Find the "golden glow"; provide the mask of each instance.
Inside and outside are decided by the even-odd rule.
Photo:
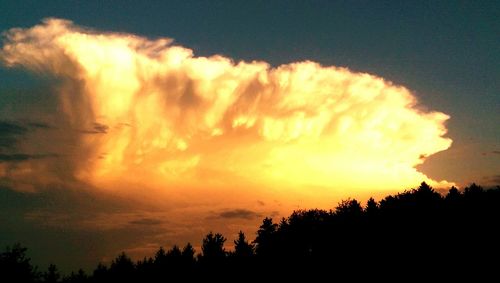
[[[7,40],[0,55],[8,66],[19,65],[42,72],[49,72],[63,79],[59,94],[65,117],[74,129],[88,128],[97,123],[108,126],[106,133],[78,136],[78,147],[85,157],[72,160],[72,174],[82,181],[101,187],[114,187],[126,190],[126,186],[111,185],[129,183],[170,192],[188,188],[198,194],[201,188],[216,190],[225,196],[234,194],[235,184],[260,193],[277,194],[285,200],[292,191],[310,197],[311,203],[338,194],[354,196],[363,191],[390,190],[414,186],[423,180],[437,186],[451,183],[431,180],[414,167],[423,162],[422,156],[428,156],[451,147],[451,139],[445,138],[447,114],[419,110],[415,96],[407,89],[372,75],[353,72],[345,68],[325,67],[310,61],[294,63],[273,68],[264,62],[236,62],[221,56],[195,57],[190,49],[172,45],[170,39],[151,40],[126,34],[100,33],[75,27],[71,22],[57,19],[48,19],[42,24],[29,29],[14,29],[7,33]]]

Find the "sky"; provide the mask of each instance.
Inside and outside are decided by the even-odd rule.
[[[43,266],[55,262],[65,271],[93,267],[100,261],[108,262],[122,250],[137,258],[151,254],[160,246],[183,245],[189,241],[199,248],[202,236],[210,231],[222,232],[231,241],[241,229],[251,238],[263,217],[281,218],[295,209],[334,207],[341,199],[352,197],[364,201],[371,196],[377,197],[411,188],[425,181],[437,188],[462,187],[473,182],[492,187],[500,183],[499,79],[500,69],[500,7],[496,1],[427,1],[396,3],[381,1],[251,1],[148,1],[147,5],[132,1],[1,1],[0,6],[0,29],[3,33],[0,55],[0,246],[19,241],[29,247],[33,260]]]

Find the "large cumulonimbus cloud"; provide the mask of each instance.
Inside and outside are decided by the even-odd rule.
[[[368,190],[401,188],[425,181],[435,185],[450,183],[431,180],[415,168],[426,157],[450,147],[451,140],[445,137],[447,114],[422,110],[413,94],[407,89],[370,74],[352,72],[347,68],[327,67],[308,61],[272,67],[264,62],[235,62],[224,56],[196,57],[190,49],[174,45],[170,39],[151,40],[130,34],[104,33],[77,27],[69,21],[58,19],[45,19],[42,24],[26,29],[15,28],[7,32],[0,57],[6,66],[19,66],[56,77],[61,113],[56,113],[72,131],[72,153],[58,152],[58,156],[63,156],[75,179],[105,187],[117,182],[132,182],[165,189],[206,187],[225,188],[239,184],[243,187],[285,187],[307,188],[313,195],[315,188],[355,190],[363,188]]]

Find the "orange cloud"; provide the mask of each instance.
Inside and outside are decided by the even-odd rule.
[[[152,40],[130,34],[104,33],[77,27],[69,21],[58,19],[46,19],[42,24],[26,29],[15,28],[8,31],[0,57],[6,66],[19,66],[42,73],[49,73],[59,79],[58,94],[64,120],[75,130],[73,134],[77,150],[72,149],[70,168],[75,179],[103,188],[122,189],[132,184],[182,196],[189,193],[213,195],[236,199],[240,192],[260,189],[276,198],[289,199],[291,191],[318,202],[326,195],[363,193],[414,186],[423,180],[435,186],[451,184],[446,181],[433,181],[415,168],[425,160],[421,156],[429,156],[450,147],[452,140],[446,137],[445,121],[450,117],[442,112],[421,111],[415,96],[407,89],[370,74],[353,72],[346,68],[326,67],[314,62],[307,61],[272,67],[264,61],[237,62],[222,56],[196,57],[190,49],[174,45],[172,40],[167,38]]]

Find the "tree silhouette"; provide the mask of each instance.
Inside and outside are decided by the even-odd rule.
[[[93,281],[97,283],[101,283],[110,282],[111,279],[109,277],[109,270],[105,264],[99,263],[95,270],[93,272],[93,276],[92,274]]]
[[[190,264],[194,262],[195,258],[194,257],[195,253],[195,249],[193,247],[190,243],[187,243],[185,247],[183,248],[182,253],[182,257],[185,262]]]
[[[163,247],[160,247],[158,251],[156,252],[155,256],[154,261],[156,265],[162,265],[166,264],[167,260],[167,258],[165,250],[164,251]]]
[[[240,230],[238,234],[238,239],[234,241],[235,246],[235,250],[234,255],[238,257],[250,257],[254,255],[254,245],[250,243],[246,240],[245,234]]]
[[[378,205],[376,201],[372,198],[370,198],[367,202],[367,204],[364,211],[368,215],[375,215],[377,213],[378,209]]]
[[[58,282],[61,277],[60,273],[59,273],[57,268],[56,265],[52,264],[50,264],[46,272],[44,272],[42,276],[43,280],[43,282],[50,283],[54,283]]]
[[[336,214],[340,217],[354,218],[358,217],[362,214],[363,210],[360,204],[357,200],[353,199],[346,199],[348,200],[341,201],[338,205],[335,210]]]
[[[256,254],[260,256],[269,256],[271,255],[270,251],[272,251],[272,246],[275,241],[275,235],[278,225],[273,223],[272,218],[265,217],[262,224],[259,228],[256,239],[254,241]]]
[[[64,278],[62,282],[67,283],[83,283],[88,282],[89,278],[85,272],[81,269],[79,269],[77,273],[72,272],[69,276]]]
[[[16,242],[12,247],[7,247],[4,252],[0,254],[0,274],[6,281],[3,282],[15,281],[20,282],[35,282],[39,279],[39,275],[36,268],[31,265],[31,259],[26,256],[27,248]]]
[[[194,273],[196,272],[195,267],[196,262],[195,259],[195,250],[191,244],[187,243],[182,250],[180,259],[181,265],[179,269],[179,277],[180,281],[192,281],[196,278]]]
[[[182,253],[180,249],[177,245],[175,245],[168,251],[167,256],[168,257],[173,259],[177,259],[181,257]]]
[[[447,201],[451,202],[455,202],[459,200],[461,196],[461,194],[458,189],[454,186],[452,186],[449,191],[445,198]]]
[[[132,281],[135,277],[135,265],[131,258],[127,256],[123,251],[117,258],[113,260],[110,266],[109,271],[111,277],[113,281],[117,281],[128,282]]]
[[[224,244],[226,240],[226,238],[222,236],[223,235],[218,233],[214,234],[210,231],[203,240],[202,246],[203,258],[210,259],[220,259],[225,257],[226,253],[224,248]]]

